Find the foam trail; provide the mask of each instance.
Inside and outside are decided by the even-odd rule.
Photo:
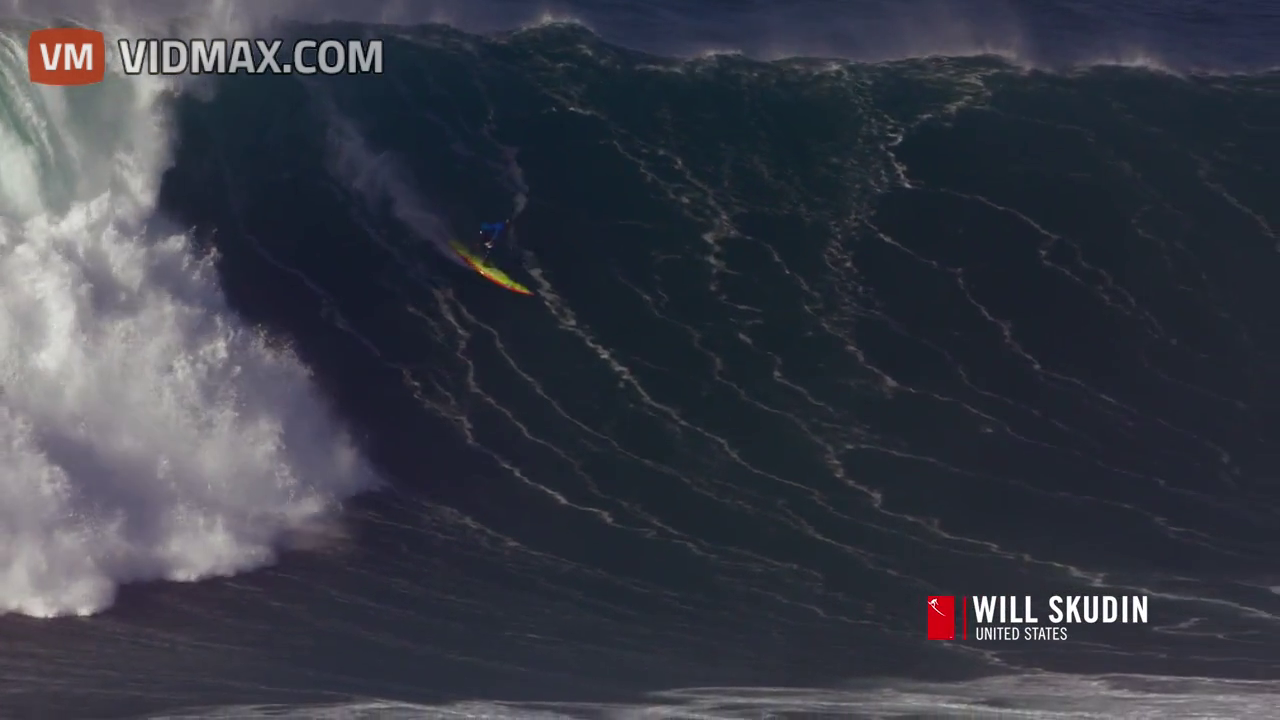
[[[504,162],[504,182],[514,194],[514,205],[513,218],[521,214],[527,206],[529,190],[524,178],[523,170],[518,163],[517,156],[518,151],[514,148],[504,146],[500,146],[503,154]]]
[[[390,155],[373,151],[354,124],[336,110],[323,95],[318,95],[329,126],[327,158],[331,175],[371,207],[388,206],[392,215],[412,231],[414,236],[429,241],[446,257],[460,265],[466,266],[450,247],[451,232],[440,215],[429,208],[409,180],[406,173]]]
[[[311,386],[307,371],[296,359],[230,314],[209,258],[196,257],[185,234],[157,232],[151,215],[162,170],[170,159],[165,117],[166,87],[155,81],[110,76],[102,85],[68,91],[33,86],[25,80],[24,37],[5,37],[0,45],[0,168],[0,442],[0,612],[45,616],[94,613],[110,605],[119,584],[144,579],[190,580],[228,574],[270,563],[283,543],[327,523],[337,502],[374,484],[374,475]]]

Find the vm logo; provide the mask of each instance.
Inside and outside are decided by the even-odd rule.
[[[28,46],[28,64],[31,83],[61,86],[85,85],[102,82],[105,76],[105,41],[103,33],[85,28],[52,28],[32,32]]]

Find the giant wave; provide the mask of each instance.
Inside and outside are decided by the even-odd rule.
[[[398,76],[331,87],[231,80],[204,106],[185,88],[114,79],[102,88],[76,94],[30,89],[20,71],[21,38],[6,44],[1,341],[0,611],[38,616],[97,613],[122,582],[153,579],[193,580],[266,565],[297,540],[333,537],[341,502],[377,482],[363,454],[314,388],[328,377],[373,366],[393,378],[378,389],[372,372],[351,372],[379,416],[392,393],[453,431],[437,447],[421,441],[429,423],[397,416],[383,445],[404,445],[396,481],[405,492],[371,497],[370,532],[353,562],[304,557],[277,570],[196,586],[163,585],[88,621],[4,625],[0,708],[109,707],[101,715],[150,717],[1125,716],[1159,707],[1168,718],[1263,713],[1274,704],[1274,684],[1165,675],[1266,673],[1274,582],[1249,562],[1266,548],[1265,443],[1244,432],[1222,440],[1210,426],[1242,427],[1256,415],[1232,400],[1244,371],[1195,385],[1195,369],[1161,360],[1223,358],[1268,377],[1254,362],[1266,359],[1264,283],[1196,262],[1206,237],[1187,228],[1243,237],[1240,264],[1270,268],[1270,228],[1238,210],[1259,207],[1256,183],[1214,185],[1214,171],[1246,166],[1200,148],[1232,136],[1233,126],[1168,123],[1161,107],[1227,98],[1264,118],[1273,78],[1192,79],[1125,70],[1070,77],[1037,73],[989,58],[885,66],[800,61],[765,66],[738,57],[683,62],[637,57],[576,26],[535,28],[491,43],[444,28],[405,30],[401,56],[422,63]],[[1161,623],[1130,646],[1112,635],[1035,655],[1035,650],[932,646],[922,651],[914,599],[935,582],[1129,583],[1160,595]],[[541,202],[543,229],[525,257],[547,304],[516,305],[440,276],[429,255],[451,231],[440,206],[464,217]],[[297,290],[258,293],[215,274],[214,245],[315,294],[326,324],[353,337],[364,363],[294,348],[231,310],[237,290],[258,311]],[[180,207],[227,237],[212,243],[156,214],[157,185],[179,142],[188,148],[167,184]],[[1108,323],[1032,323],[1046,307],[1103,317],[1168,355],[1133,353]],[[1159,251],[1132,261],[1133,275],[1101,271],[1114,247]],[[1055,346],[1115,345],[1107,359],[1115,376]],[[1004,674],[953,682],[877,678],[884,674],[957,676],[937,667]],[[1047,674],[1033,668],[1140,667],[1145,675]],[[521,163],[540,172],[531,194],[505,136],[522,134]],[[1043,184],[1070,191],[1080,176],[1111,185],[1030,197],[1018,193]],[[1206,159],[1153,170],[1128,165],[1150,155]],[[1106,107],[1114,94],[1136,100],[1117,130]],[[1021,503],[1036,532],[1008,523],[1003,503]],[[634,691],[732,682],[797,686]],[[564,151],[601,162],[555,174]],[[1077,246],[1073,237],[1132,240],[1114,229],[1128,227],[1139,242]],[[1154,366],[1159,394],[1128,394]],[[1230,567],[1232,582],[1203,580],[1202,566]],[[1244,351],[1221,318],[1261,341]],[[1001,278],[1039,279],[1012,299]],[[1122,285],[1147,281],[1141,308]],[[925,123],[974,106],[961,123]],[[174,105],[188,112],[181,136],[173,131]],[[823,357],[821,340],[853,339]],[[1019,150],[1038,154],[1034,167],[1017,164]]]

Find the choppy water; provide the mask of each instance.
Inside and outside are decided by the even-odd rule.
[[[332,26],[323,33],[390,37],[382,78],[238,78],[169,98],[160,89],[118,80],[81,95],[37,94],[6,69],[0,258],[3,358],[0,537],[0,712],[16,717],[245,716],[408,717],[541,714],[754,717],[770,714],[1029,716],[1260,716],[1276,704],[1277,432],[1280,428],[1279,238],[1280,76],[1268,70],[1210,75],[1106,64],[1049,72],[991,54],[865,62],[712,55],[681,61],[615,46],[579,24],[552,23],[485,37],[442,26]],[[922,598],[930,594],[1085,594],[1151,593],[1152,627],[1080,627],[1065,643],[951,644],[924,641]],[[516,237],[499,256],[538,296],[509,295],[450,262],[444,243],[514,213]],[[1266,63],[1257,45],[1237,49],[1240,65]]]

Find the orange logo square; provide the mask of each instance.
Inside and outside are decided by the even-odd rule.
[[[85,85],[102,82],[105,77],[105,38],[102,32],[84,28],[52,28],[32,32],[28,46],[28,64],[31,83],[61,86]]]

